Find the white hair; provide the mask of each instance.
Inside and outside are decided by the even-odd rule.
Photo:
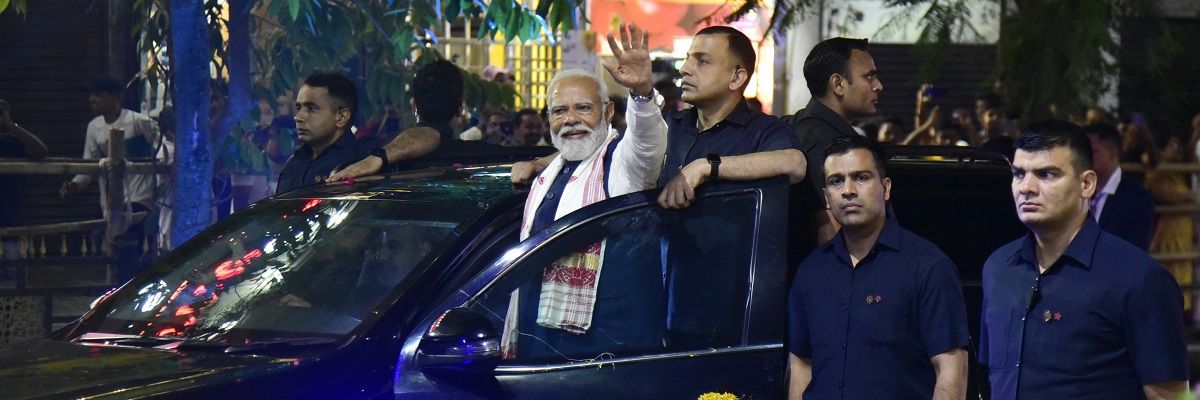
[[[581,69],[570,69],[558,71],[547,86],[547,94],[553,94],[556,87],[564,80],[571,78],[581,77],[589,79],[596,83],[599,89],[599,95],[601,110],[604,111],[604,105],[608,100],[608,92],[607,87],[603,79],[593,71],[589,71]]]

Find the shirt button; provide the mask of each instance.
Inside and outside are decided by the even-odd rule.
[[[547,193],[546,196],[547,199],[553,199],[555,195],[553,192],[549,192],[551,193]]]
[[[846,349],[847,348],[847,344],[845,343],[844,342],[841,346],[842,349]]]
[[[848,309],[848,304],[844,306],[843,309],[846,310]]]
[[[843,387],[843,384],[839,383],[837,386],[837,387],[840,391]]]

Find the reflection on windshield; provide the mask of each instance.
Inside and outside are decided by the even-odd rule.
[[[205,232],[210,241],[194,241],[163,259],[148,278],[136,280],[114,296],[112,306],[95,331],[115,334],[187,338],[234,344],[288,337],[337,336],[351,332],[391,291],[447,247],[461,229],[478,217],[481,210],[424,203],[348,200],[303,200],[264,201]]]

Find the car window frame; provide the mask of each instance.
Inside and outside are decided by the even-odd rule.
[[[750,225],[755,238],[751,239],[745,305],[742,312],[742,333],[740,343],[736,346],[714,349],[675,350],[662,353],[610,358],[585,362],[556,361],[552,363],[511,364],[498,366],[494,374],[501,375],[591,367],[604,364],[613,365],[656,360],[664,360],[747,352],[770,351],[782,348],[782,333],[779,342],[750,344],[750,333],[759,318],[762,299],[756,292],[762,289],[758,279],[763,276],[759,270],[763,257],[760,244],[762,227],[766,225],[777,226],[779,235],[786,235],[786,218],[777,218],[769,223],[764,221],[763,210],[767,200],[786,211],[787,203],[787,186],[761,188],[744,188],[732,190],[707,192],[702,190],[697,196],[697,202],[707,202],[714,198],[750,195],[754,197],[753,220]],[[415,367],[415,352],[422,336],[444,310],[469,305],[533,254],[541,251],[564,235],[569,235],[581,226],[596,220],[646,207],[660,207],[657,203],[658,190],[649,190],[615,197],[585,207],[559,219],[508,250],[458,288],[426,317],[411,334],[401,358],[409,361],[400,368]],[[783,306],[778,304],[774,309],[781,310]]]

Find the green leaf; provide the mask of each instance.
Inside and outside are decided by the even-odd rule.
[[[444,17],[447,21],[452,22],[456,20],[458,16],[462,13],[462,2],[455,0],[447,0],[445,6],[444,13]]]
[[[290,16],[294,21],[298,19],[300,8],[300,0],[289,0],[289,10]]]
[[[520,27],[523,15],[518,9],[517,11],[512,12],[502,33],[504,34],[506,42],[514,39]]]
[[[522,15],[522,19],[518,36],[522,43],[537,37],[532,28],[536,27],[534,18],[528,14],[529,10],[523,10]]]
[[[10,1],[11,0],[0,0],[0,13],[2,13],[9,7]]]

